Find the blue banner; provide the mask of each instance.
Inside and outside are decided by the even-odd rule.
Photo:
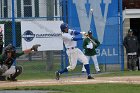
[[[73,28],[81,31],[85,31],[86,32],[90,30],[93,32],[93,36],[99,40],[101,44],[99,48],[98,46],[97,52],[99,63],[106,64],[116,64],[120,63],[120,53],[119,53],[121,49],[120,42],[120,29],[119,19],[120,21],[118,9],[119,7],[118,3],[119,4],[118,0],[68,0],[68,23],[70,28]],[[78,46],[82,49],[82,41],[80,42],[78,42]]]

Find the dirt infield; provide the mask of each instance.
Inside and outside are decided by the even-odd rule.
[[[1,81],[0,82],[0,87],[11,87],[26,86],[42,86],[57,85],[61,85],[76,84],[90,84],[105,83],[119,83],[134,84],[140,84],[140,76],[131,76],[115,77],[96,77],[95,79],[89,80],[85,78],[87,77],[83,76],[79,76],[81,77],[68,77],[62,78],[59,80],[51,79],[35,80],[18,80],[17,82]]]

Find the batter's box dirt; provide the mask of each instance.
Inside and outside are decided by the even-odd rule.
[[[124,76],[122,77],[96,77],[95,79],[91,79],[91,80],[86,79],[86,77],[69,77],[61,78],[60,80],[50,79],[33,80],[18,80],[17,82],[1,81],[0,82],[0,87],[11,87],[26,86],[42,86],[57,85],[63,85],[78,84],[90,84],[105,83],[120,83],[135,84],[140,84],[140,76]]]

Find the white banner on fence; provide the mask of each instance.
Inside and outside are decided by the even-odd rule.
[[[4,28],[4,24],[0,24],[0,32],[2,32],[3,36],[3,43],[4,41],[4,30],[5,32]],[[4,47],[4,44],[3,45]]]
[[[60,26],[62,22],[63,21],[22,21],[21,24],[21,28],[22,44],[22,50],[24,50],[33,47],[31,46],[35,44],[39,44],[42,46],[37,50],[41,51],[54,50],[63,50],[63,43],[62,36],[60,28]]]

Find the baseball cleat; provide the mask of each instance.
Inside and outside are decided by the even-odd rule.
[[[86,73],[86,71],[82,71],[82,73]]]
[[[95,78],[89,75],[87,79],[93,79]]]
[[[4,76],[0,76],[0,81],[6,81],[6,77]]]
[[[56,80],[59,80],[60,76],[60,74],[58,70],[56,73],[55,71]]]
[[[13,78],[7,77],[7,80],[10,81],[17,81],[17,79]]]
[[[102,73],[101,72],[101,71],[97,71],[96,74]]]

